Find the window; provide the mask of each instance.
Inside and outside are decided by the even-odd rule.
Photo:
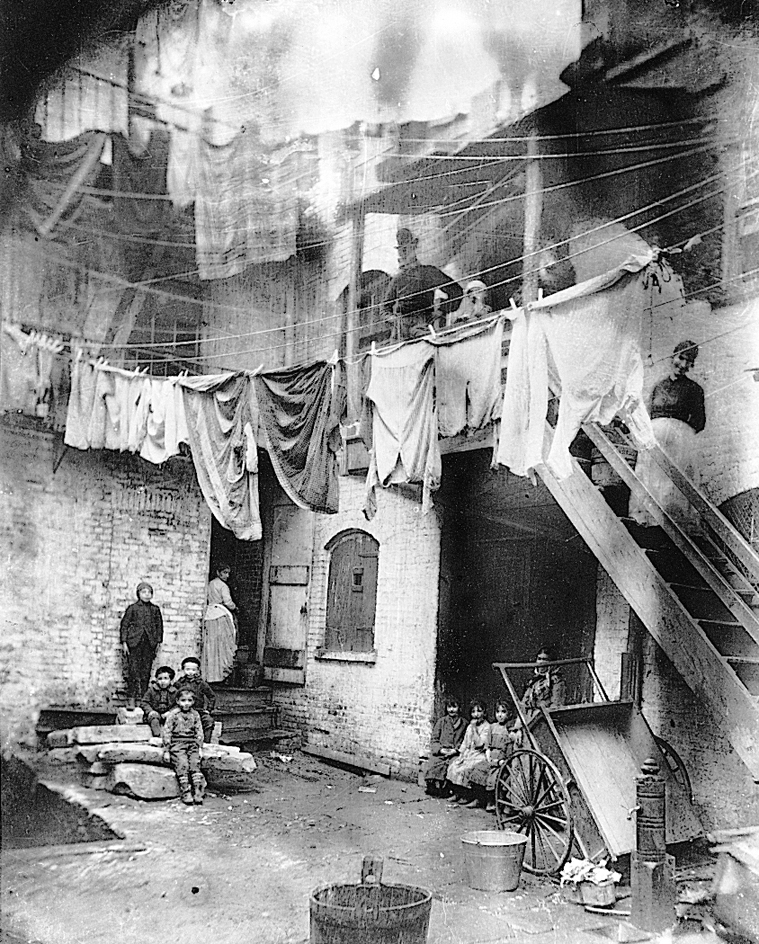
[[[325,644],[326,652],[353,653],[372,653],[374,648],[374,623],[375,617],[379,544],[369,533],[353,529],[336,535],[326,546],[330,553]]]

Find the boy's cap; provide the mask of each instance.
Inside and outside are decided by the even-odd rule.
[[[680,354],[684,357],[693,362],[697,359],[699,352],[699,348],[697,344],[690,340],[683,340],[676,344],[674,348],[673,354]]]
[[[149,589],[153,592],[153,588],[152,585],[145,581],[141,581],[137,586],[137,590],[136,590],[138,597],[141,590],[146,588]]]
[[[187,657],[182,660],[181,666],[183,667],[187,664],[191,663],[195,664],[200,668],[200,660],[195,657]]]
[[[415,244],[419,241],[408,228],[401,228],[397,230],[396,239],[398,245]]]
[[[155,674],[156,678],[162,674],[168,674],[172,680],[175,676],[175,671],[171,667],[167,666],[161,666],[156,670]]]

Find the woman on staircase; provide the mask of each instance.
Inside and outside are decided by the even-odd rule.
[[[668,375],[656,384],[651,395],[649,410],[657,443],[675,465],[688,477],[692,477],[696,435],[704,429],[706,421],[703,387],[686,376],[695,363],[699,350],[694,341],[684,340],[675,346]],[[684,529],[692,533],[698,531],[698,520],[689,503],[649,451],[641,451],[638,455],[635,471],[650,493],[664,510]],[[641,525],[650,526],[658,524],[643,505],[632,497],[630,505],[630,516]]]
[[[231,570],[229,565],[222,563],[216,567],[216,576],[209,582],[207,592],[207,606],[204,617],[201,659],[201,673],[206,682],[222,682],[232,671],[237,644],[237,634],[234,613],[237,608],[233,600],[228,586]]]

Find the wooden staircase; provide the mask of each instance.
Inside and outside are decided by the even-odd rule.
[[[683,531],[655,501],[604,430],[586,423],[584,431],[635,496],[643,500],[659,527],[643,528],[615,513],[574,459],[572,476],[557,480],[544,465],[537,472],[639,618],[654,637],[689,687],[725,726],[732,744],[755,778],[759,781],[759,556],[728,521],[656,446],[653,455],[700,516],[705,536],[693,539]]]
[[[223,724],[219,743],[233,745],[244,745],[255,751],[262,751],[278,745],[286,745],[290,750],[293,742],[297,741],[297,732],[277,727],[278,711],[272,702],[272,689],[267,687],[249,688],[238,688],[222,685],[212,685],[216,695],[215,719]]]

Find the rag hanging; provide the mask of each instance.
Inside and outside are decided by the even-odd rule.
[[[250,378],[246,372],[190,378],[180,378],[176,381],[182,388],[187,423],[188,439],[196,472],[202,493],[217,520],[240,540],[260,540],[262,533],[259,507],[257,446],[254,433],[258,426],[257,408]]]
[[[196,253],[199,277],[203,279],[227,278],[241,272],[251,264],[286,260],[296,252],[296,239],[299,217],[297,195],[292,185],[280,184],[280,170],[262,150],[253,133],[242,133],[228,144],[215,146],[199,139],[196,156],[196,178],[197,190],[195,203]]]
[[[267,440],[270,459],[282,488],[299,507],[316,512],[335,513],[339,510],[339,492],[337,454],[341,444],[339,423],[345,404],[345,389],[340,371],[329,363],[321,362],[258,374],[254,378],[260,416]]]
[[[500,415],[502,396],[501,371],[503,329],[504,319],[500,317],[483,324],[465,326],[434,339],[426,339],[436,347],[436,375],[439,436],[448,437],[466,430],[480,430]]]
[[[139,434],[130,441],[130,448],[138,452],[142,458],[154,464],[160,464],[180,452],[180,443],[189,443],[189,435],[182,389],[175,380],[146,379],[145,384],[144,403],[140,401],[139,408],[145,411],[143,419],[141,414],[134,425]]]
[[[371,354],[371,378],[365,395],[372,407],[372,447],[367,478],[367,490],[364,513],[369,520],[376,514],[376,488],[403,483],[423,483],[422,511],[431,511],[431,492],[439,487],[442,464],[438,441],[438,421],[435,398],[435,349],[425,341],[403,344],[388,352],[379,352]]]
[[[0,390],[1,408],[3,412],[16,412],[46,420],[50,425],[54,425],[55,399],[60,384],[57,352],[61,344],[35,332],[28,334],[19,325],[5,324],[2,329],[3,335],[3,348],[0,363]]]
[[[511,344],[497,460],[519,475],[526,475],[544,460],[559,479],[569,476],[572,470],[569,447],[583,422],[609,423],[617,413],[626,421],[639,446],[647,449],[654,440],[649,418],[642,401],[643,369],[640,348],[642,315],[649,301],[645,269],[653,261],[653,252],[649,250],[610,272],[532,304],[524,317],[517,318]],[[542,456],[549,381],[560,396],[559,415],[549,454]]]

